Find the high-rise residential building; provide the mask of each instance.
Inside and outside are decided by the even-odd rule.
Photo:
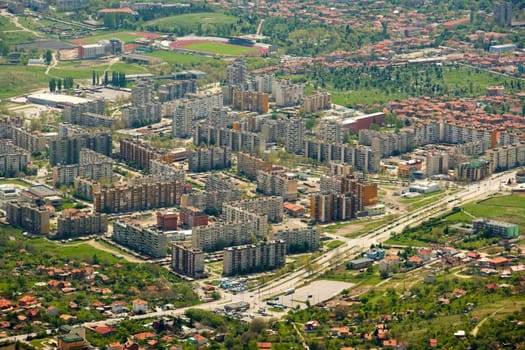
[[[223,217],[225,218],[226,222],[245,222],[250,228],[250,233],[259,239],[266,239],[268,232],[268,216],[257,212],[240,208],[236,206],[231,203],[223,203],[222,210]]]
[[[234,152],[241,151],[246,151],[250,152],[254,151],[263,152],[266,146],[266,141],[262,135],[255,133],[225,128],[218,127],[204,123],[200,123],[196,126],[193,141],[194,144],[199,145],[202,143],[208,145],[216,145],[222,147],[226,147]]]
[[[265,160],[261,158],[251,155],[247,153],[239,152],[237,155],[237,171],[252,180],[257,179],[257,175],[258,171],[263,170],[261,171],[271,172],[273,167],[271,161]]]
[[[57,232],[54,238],[61,239],[96,234],[102,234],[107,232],[107,218],[105,214],[95,213],[88,213],[83,211],[66,209],[67,210],[62,211],[60,216],[57,221]]]
[[[56,3],[56,10],[59,11],[74,11],[88,6],[89,4],[89,0],[57,0]]]
[[[180,197],[182,190],[182,186],[173,175],[150,175],[150,176],[130,178],[127,183],[129,184],[111,188],[103,187],[98,188],[93,194],[93,206],[95,211],[100,212],[113,213],[134,211],[152,209],[162,207],[168,207],[180,204]]]
[[[507,27],[512,25],[513,5],[511,1],[504,1],[500,2],[493,2],[493,14],[494,20],[499,26],[503,27]]]
[[[213,170],[218,170],[230,167],[231,165],[231,156],[230,152],[227,148],[223,147],[203,147],[193,150],[189,151],[188,154],[189,168],[188,166],[189,171],[194,172],[199,172]]]
[[[164,84],[159,86],[158,95],[160,102],[165,102],[185,97],[186,94],[191,93],[196,93],[197,89],[196,79],[190,79],[188,80],[181,80],[173,82],[168,84]]]
[[[62,135],[59,132],[59,137],[50,141],[49,145],[50,163],[52,166],[59,165],[75,164],[79,163],[80,151],[83,148],[87,148],[107,156],[110,156],[112,152],[112,136],[110,130],[105,129],[88,132],[85,132],[77,134],[70,134],[69,132]]]
[[[121,111],[122,112],[121,119],[123,123],[125,128],[135,128],[140,127],[151,124],[160,122],[162,118],[161,104],[156,102],[151,102],[141,105],[133,106],[122,108]]]
[[[105,101],[102,99],[94,99],[96,100],[91,100],[84,103],[68,103],[64,104],[63,112],[64,116],[63,121],[67,123],[73,124],[86,125],[83,116],[84,113],[90,113],[98,115],[105,115]]]
[[[274,241],[266,241],[255,244],[230,247],[224,250],[223,271],[223,275],[227,276],[271,270],[283,267],[285,263],[286,249],[286,242],[279,240]]]
[[[522,142],[501,147],[490,149],[486,151],[486,158],[491,162],[491,166],[492,172],[504,171],[505,170],[525,165],[525,141]]]
[[[473,182],[481,180],[491,175],[492,173],[492,167],[491,162],[485,159],[475,159],[468,162],[461,163],[456,165],[455,170],[456,178],[458,181],[469,182]]]
[[[239,89],[235,88],[232,93],[232,108],[239,110],[251,111],[259,113],[268,113],[269,107],[269,94],[255,91],[244,90],[239,88]]]
[[[287,152],[298,154],[303,154],[304,148],[304,137],[306,129],[305,122],[304,118],[290,118],[286,123],[286,131],[285,148]]]
[[[253,237],[251,222],[242,221],[244,222],[223,222],[215,223],[205,226],[197,226],[192,228],[192,247],[207,252],[218,251],[231,246],[252,243]]]
[[[175,243],[171,245],[171,264],[172,270],[179,274],[195,278],[200,278],[205,276],[204,253],[202,250],[186,246],[180,243]]]
[[[120,150],[119,157],[135,167],[141,169],[148,173],[150,169],[150,161],[154,159],[160,158],[163,153],[149,144],[142,141],[138,139],[132,138],[125,138],[120,141]]]
[[[303,98],[301,108],[305,113],[314,113],[322,110],[329,109],[331,106],[332,98],[330,93],[326,91],[316,91],[311,95]]]
[[[178,226],[178,217],[176,213],[172,212],[158,212],[156,213],[157,221],[157,228],[163,231],[177,230]]]
[[[449,166],[449,154],[445,152],[435,152],[429,151],[426,156],[426,176],[429,177],[440,174],[448,174]]]
[[[305,228],[296,228],[289,230],[279,230],[273,233],[274,240],[282,240],[286,242],[287,254],[291,254],[318,251],[320,247],[320,231],[312,226],[309,226]]]
[[[340,194],[330,193],[326,194],[319,193],[311,195],[310,204],[310,218],[312,222],[325,223],[333,221],[342,221],[349,220],[355,217],[356,197],[351,194]]]
[[[305,91],[305,83],[294,83],[290,80],[275,80],[272,89],[272,94],[275,100],[277,106],[282,107],[296,106],[296,105],[300,104],[304,97]]]
[[[247,66],[246,60],[242,57],[238,57],[230,63],[227,67],[227,84],[232,85],[244,85],[248,81],[249,77],[249,72]]]
[[[37,152],[41,152],[45,151],[48,138],[40,133],[33,132],[29,129],[13,125],[10,128],[11,139],[13,144],[26,150],[32,153]]]
[[[188,228],[191,228],[199,226],[204,226],[208,225],[209,216],[203,211],[198,208],[188,206],[180,208],[180,220],[182,225]]]
[[[26,150],[13,144],[13,142],[9,140],[0,140],[0,176],[9,177],[14,177],[20,172],[25,170],[27,166],[31,161],[30,153]]]
[[[50,212],[47,210],[27,203],[19,202],[6,202],[6,216],[10,224],[17,226],[32,233],[39,234],[49,234],[50,230]]]
[[[187,94],[186,98],[176,101],[177,105],[174,110],[173,119],[173,135],[177,137],[188,137],[194,135],[197,121],[207,118],[212,115],[213,111],[223,107],[223,99],[222,92],[216,93],[194,94]]]
[[[226,218],[229,216],[228,211],[224,209],[227,207],[233,211],[241,210],[253,212],[259,215],[266,215],[269,222],[281,222],[283,218],[283,198],[276,196],[270,196],[266,197],[263,197],[246,199],[238,202],[223,204],[223,212]],[[231,214],[234,216],[237,214]]]
[[[181,208],[194,207],[207,212],[221,214],[223,203],[235,201],[240,201],[242,198],[242,191],[235,189],[230,189],[228,190],[221,190],[209,191],[207,190],[203,193],[192,193],[182,194],[181,199]]]
[[[272,73],[267,73],[269,74],[259,75],[254,78],[255,80],[255,90],[259,92],[271,94],[272,92],[273,85],[275,80],[275,75]]]
[[[133,106],[140,106],[148,104],[153,102],[154,83],[150,80],[143,80],[136,81],[136,83],[132,89],[131,97],[131,101]]]
[[[103,180],[109,182],[112,180],[112,172],[114,161],[109,157],[86,148],[82,148],[79,154],[79,164],[61,165],[53,167],[53,182],[55,186],[59,187],[59,184],[64,185],[70,185],[74,184],[75,178],[78,176],[89,179],[98,181]]]
[[[297,199],[297,187],[298,185],[297,180],[288,178],[286,174],[276,173],[272,173],[264,171],[257,171],[257,191],[267,195],[277,196],[281,196],[285,200],[293,200]]]
[[[140,225],[133,223],[127,223],[123,221],[115,221],[113,224],[113,229],[112,240],[122,245],[140,253],[147,255],[154,258],[164,258],[167,254],[167,247],[171,240],[170,235],[158,230],[153,227],[141,227]]]

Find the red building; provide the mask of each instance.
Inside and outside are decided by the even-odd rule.
[[[172,230],[176,230],[178,225],[178,217],[176,213],[158,212],[156,213],[157,217],[157,226],[160,230],[167,231]]]
[[[208,225],[208,215],[199,209],[192,207],[188,207],[184,208],[181,208],[180,212],[180,216],[181,224],[190,228],[197,226],[203,226]]]

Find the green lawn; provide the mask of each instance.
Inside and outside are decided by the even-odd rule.
[[[343,242],[339,240],[332,240],[327,243],[326,246],[329,250],[332,250],[340,246],[344,245],[344,242]]]
[[[201,56],[189,54],[185,54],[168,51],[156,51],[151,53],[145,53],[145,55],[159,58],[168,63],[177,65],[186,66],[190,67],[204,62],[213,60],[214,59]]]
[[[1,32],[9,30],[18,30],[21,28],[16,27],[10,20],[8,17],[0,17],[0,30]]]
[[[6,184],[20,185],[21,186],[26,187],[30,186],[30,184],[20,179],[2,179],[0,182],[1,185]]]
[[[510,195],[506,196],[502,196],[496,197],[479,202],[468,204],[464,206],[464,210],[477,217],[483,217],[503,221],[511,222],[520,225],[520,231],[525,233],[525,198],[517,195]]]
[[[32,92],[32,91],[48,87],[49,78],[45,76],[45,67],[10,66],[0,66],[0,99],[12,97]]]
[[[233,24],[237,22],[237,17],[226,15],[221,13],[213,12],[202,12],[200,13],[194,13],[172,16],[157,19],[150,21],[144,23],[144,27],[148,28],[155,27],[160,31],[169,31],[176,26],[182,27],[195,28],[200,24],[202,26],[220,24]]]
[[[211,53],[227,55],[240,55],[248,53],[257,52],[257,49],[249,47],[219,43],[215,42],[200,42],[184,46],[183,48],[186,49],[197,51],[207,52]]]

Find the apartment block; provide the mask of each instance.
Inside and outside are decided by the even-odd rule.
[[[24,123],[24,118],[20,116],[12,116],[0,115],[0,139],[11,139],[12,137],[12,127],[22,127]]]
[[[240,152],[237,155],[237,171],[252,180],[257,179],[258,170],[259,171],[271,172],[273,167],[271,162],[246,153]]]
[[[57,221],[57,232],[54,238],[59,239],[69,238],[95,234],[102,234],[107,232],[107,217],[105,214],[93,213],[89,213],[82,211],[65,209],[61,214]]]
[[[274,173],[270,173],[265,171],[257,171],[257,191],[262,193],[266,195],[277,196],[281,196],[285,200],[293,200],[297,199],[297,191],[298,185],[297,180],[293,179],[289,179],[285,174]]]
[[[269,107],[269,94],[260,92],[240,89],[233,89],[232,94],[232,107],[238,110],[251,111],[259,113],[268,113]]]
[[[485,149],[491,148],[494,143],[495,136],[498,132],[493,129],[472,127],[457,123],[446,122],[442,124],[442,137],[440,141],[443,143],[454,144],[460,144],[478,141],[482,141],[485,145]]]
[[[182,183],[185,183],[185,172],[181,165],[182,164],[173,163],[165,161],[161,159],[151,159],[150,162],[149,173],[153,175],[171,175],[175,176],[176,180]]]
[[[288,230],[280,230],[276,231],[273,235],[275,240],[282,240],[286,242],[287,254],[292,254],[308,252],[314,252],[320,250],[320,231],[312,226],[304,228],[296,228]]]
[[[326,91],[316,91],[311,95],[303,98],[301,105],[301,110],[307,113],[312,113],[331,108],[332,98],[330,93]]]
[[[60,165],[53,168],[53,183],[55,187],[59,187],[62,185],[73,185],[75,182],[75,178],[80,177],[98,181],[104,180],[110,182],[113,174],[113,161],[83,164]]]
[[[113,233],[111,237],[113,241],[137,252],[154,258],[164,258],[167,253],[167,247],[171,240],[170,235],[151,227],[141,227],[140,225],[133,223],[127,223],[123,221],[114,221],[113,226]]]
[[[227,67],[227,85],[242,85],[248,81],[249,77],[249,72],[247,66],[246,60],[240,56],[230,63]]]
[[[511,223],[505,222],[486,219],[477,219],[472,222],[475,233],[482,230],[487,230],[490,234],[501,237],[505,239],[511,239],[519,237],[519,225]]]
[[[120,141],[120,152],[119,154],[120,158],[129,163],[134,167],[142,169],[146,172],[150,172],[150,161],[161,157],[162,153],[157,149],[147,143],[144,142],[139,139],[131,138],[127,138]]]
[[[50,230],[50,212],[47,210],[27,203],[19,202],[6,202],[6,213],[7,219],[10,224],[21,228],[29,232],[37,234],[49,234]]]
[[[433,152],[431,151],[426,153],[426,176],[429,177],[440,174],[448,174],[449,166],[449,159],[450,157],[448,153],[444,152]]]
[[[380,156],[379,152],[373,150],[369,147],[361,145],[355,146],[348,144],[342,144],[325,142],[313,139],[306,139],[304,143],[304,155],[320,162],[328,162],[332,161],[350,164],[354,169],[369,173],[379,171],[380,163]]]
[[[89,4],[89,0],[57,0],[56,3],[56,10],[59,11],[74,11],[83,8],[87,7]]]
[[[287,152],[298,154],[303,154],[304,148],[304,138],[306,130],[305,120],[302,118],[290,118],[286,123],[286,127],[285,148]]]
[[[497,172],[525,165],[525,141],[517,144],[513,144],[501,147],[490,149],[486,151],[486,157],[491,163],[492,172]]]
[[[10,128],[11,139],[13,144],[26,150],[32,153],[37,152],[41,152],[45,151],[48,138],[44,135],[32,131],[26,128],[12,125]]]
[[[279,240],[274,241],[267,241],[261,242],[255,245],[251,244],[226,248],[224,251],[223,270],[223,275],[229,276],[277,269],[284,266],[286,253],[286,242]]]
[[[213,173],[208,175],[206,179],[205,188],[206,192],[225,191],[233,191],[240,190],[240,186],[232,180],[232,178],[223,174],[215,174]]]
[[[71,124],[86,125],[83,119],[84,113],[89,113],[97,115],[105,115],[106,109],[105,101],[102,99],[96,99],[82,103],[64,103],[63,115],[64,115],[63,121]]]
[[[247,223],[250,227],[250,232],[259,239],[263,239],[267,237],[268,231],[268,216],[265,214],[260,214],[256,212],[249,210],[245,210],[235,206],[227,203],[223,203],[222,212],[224,218],[226,222],[243,222]]]
[[[80,152],[82,148],[87,148],[106,156],[110,156],[112,152],[112,136],[110,131],[105,129],[87,132],[83,132],[78,134],[70,134],[70,131],[61,135],[59,131],[59,137],[50,141],[49,145],[50,163],[53,166],[60,164],[61,165],[75,164],[79,163]]]
[[[310,202],[310,221],[318,223],[326,223],[334,221],[342,221],[349,220],[355,217],[357,204],[356,197],[351,194],[339,194],[331,193],[327,194],[317,193],[311,195]]]
[[[305,94],[305,83],[298,83],[294,84],[291,80],[284,79],[286,80],[275,80],[272,89],[272,94],[278,107],[287,107],[299,105],[304,98]]]
[[[182,80],[176,81],[172,83],[160,85],[158,92],[159,102],[165,102],[170,101],[182,98],[189,93],[196,93],[197,88],[196,79],[190,79],[188,80]]]
[[[148,104],[153,102],[154,84],[152,80],[142,80],[138,80],[132,89],[131,96],[131,101],[133,106],[140,106]]]
[[[468,162],[457,164],[455,168],[456,180],[464,182],[473,182],[481,180],[491,175],[492,173],[492,165],[490,161],[485,159],[475,159]]]
[[[510,1],[504,1],[500,2],[493,2],[493,16],[494,20],[499,26],[503,27],[507,27],[512,26],[513,7],[513,3]]]
[[[208,212],[215,212],[219,214],[222,213],[222,207],[224,203],[235,201],[240,201],[242,198],[242,192],[239,190],[232,189],[234,190],[206,191],[202,193],[198,193],[182,194],[181,199],[181,208],[190,207],[194,207],[200,210]]]
[[[85,178],[80,177],[76,177],[74,180],[75,196],[81,199],[89,201],[93,201],[93,197],[94,193],[100,191],[102,185],[97,181]]]
[[[172,270],[179,274],[194,278],[200,278],[205,277],[204,252],[201,250],[186,246],[183,244],[175,243],[171,245],[171,266]]]
[[[230,207],[232,209],[238,208],[238,209],[246,211],[250,211],[258,214],[259,215],[266,215],[269,222],[281,222],[283,218],[283,198],[275,196],[270,196],[268,197],[264,197],[254,198],[248,199],[233,203],[223,205],[223,212],[227,218],[228,216],[227,211],[224,210],[226,206]]]
[[[160,122],[162,118],[162,107],[160,103],[154,102],[144,104],[127,107],[121,109],[121,119],[123,123],[125,128],[136,128]]]
[[[251,231],[252,227],[249,222],[219,222],[204,226],[197,226],[192,228],[192,247],[195,249],[199,249],[205,252],[209,252],[221,250],[227,247],[244,244],[251,243],[254,238]]]
[[[233,152],[242,151],[254,151],[263,152],[266,145],[266,141],[263,136],[256,133],[248,132],[232,129],[223,128],[214,126],[204,123],[200,123],[196,126],[193,141],[194,144],[199,145],[202,143],[208,145],[214,145],[222,147],[226,147]]]
[[[268,73],[270,74],[259,75],[254,78],[255,82],[255,87],[256,91],[271,94],[272,92],[273,85],[275,80],[275,75],[272,73]]]
[[[189,171],[194,172],[200,172],[212,170],[218,170],[228,168],[231,166],[231,155],[229,149],[222,147],[202,147],[194,150],[188,151]]]
[[[176,213],[174,212],[158,212],[156,213],[157,221],[157,228],[163,231],[177,230],[178,226],[178,217]]]
[[[126,185],[110,188],[99,188],[98,191],[93,193],[93,199],[94,211],[99,212],[114,213],[134,211],[152,209],[162,207],[170,207],[180,204],[180,197],[182,190],[182,185],[172,177],[167,175],[151,175],[138,178],[131,178]]]
[[[214,111],[223,107],[223,96],[221,91],[216,93],[194,94],[187,94],[186,98],[178,100],[174,111],[173,120],[173,136],[184,138],[194,135],[197,122],[202,119],[208,118]]]
[[[204,226],[208,225],[208,215],[198,208],[189,206],[180,208],[180,220],[182,225],[186,227],[191,228],[199,226]]]
[[[17,175],[17,173],[26,169],[28,164],[31,162],[31,158],[30,153],[26,150],[13,144],[13,142],[9,140],[0,140],[0,176],[9,177],[13,177]]]

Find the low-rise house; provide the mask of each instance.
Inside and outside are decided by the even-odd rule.
[[[304,326],[305,331],[308,332],[313,332],[317,330],[320,324],[319,323],[317,320],[311,320],[307,322],[306,322]]]
[[[147,313],[148,309],[148,302],[141,299],[134,299],[132,303],[132,309],[134,313],[139,314]]]

